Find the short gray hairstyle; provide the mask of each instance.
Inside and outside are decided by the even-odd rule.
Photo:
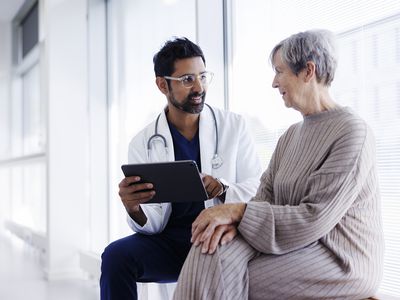
[[[335,39],[333,33],[327,30],[311,30],[295,34],[283,40],[274,47],[270,55],[270,61],[272,62],[275,55],[280,49],[281,51],[282,59],[290,68],[294,74],[298,75],[306,66],[307,62],[312,61],[316,66],[316,76],[319,83],[321,82],[325,85],[329,87],[334,78],[337,64],[335,45]]]

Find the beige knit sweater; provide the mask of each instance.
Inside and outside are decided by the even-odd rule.
[[[384,245],[382,232],[380,202],[377,174],[374,139],[368,126],[347,108],[339,108],[334,110],[305,117],[303,121],[290,127],[280,139],[268,168],[262,176],[261,183],[256,196],[248,205],[243,219],[239,227],[240,233],[249,244],[264,254],[280,255],[298,250],[315,243],[329,250],[335,259],[328,263],[315,261],[314,256],[307,257],[299,250],[298,263],[306,265],[320,263],[326,274],[340,266],[343,272],[342,279],[351,280],[355,279],[353,290],[377,287],[382,275]]]

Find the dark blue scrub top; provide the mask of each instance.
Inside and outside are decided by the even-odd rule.
[[[175,160],[195,160],[201,172],[200,150],[199,135],[199,130],[191,141],[187,140],[173,125],[168,122],[169,128],[172,136],[174,148]],[[184,227],[191,228],[191,225],[198,215],[204,208],[204,201],[200,202],[172,203],[172,210],[170,218],[168,222],[167,227]],[[174,188],[179,188],[179,182],[177,182]],[[190,197],[190,193],[186,196]]]

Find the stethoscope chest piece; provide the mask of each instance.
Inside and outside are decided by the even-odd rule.
[[[216,153],[213,157],[211,161],[212,167],[213,169],[217,169],[221,167],[223,163],[223,161],[221,157]]]

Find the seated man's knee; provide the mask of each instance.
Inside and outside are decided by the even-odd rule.
[[[134,256],[129,251],[121,240],[117,240],[108,245],[105,249],[101,257],[102,259],[101,269],[102,273],[117,274],[123,273],[127,268],[132,269],[136,269],[136,265],[135,261],[132,256]]]

